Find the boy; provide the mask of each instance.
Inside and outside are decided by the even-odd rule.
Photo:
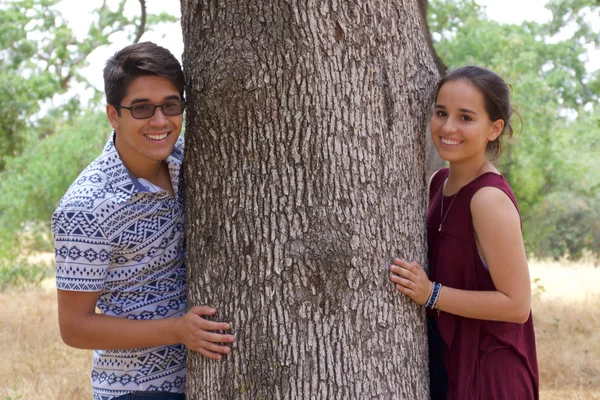
[[[52,218],[55,251],[59,325],[64,343],[77,348],[94,349],[91,378],[93,399],[185,399],[185,346],[213,359],[219,359],[231,349],[219,343],[233,343],[234,336],[210,331],[229,329],[229,324],[205,320],[204,315],[213,315],[216,311],[206,306],[194,307],[186,314],[184,220],[184,208],[181,166],[183,155],[183,140],[179,138],[185,105],[183,72],[178,61],[169,51],[150,42],[127,46],[107,61],[104,71],[106,110],[113,132],[102,154],[83,171],[64,196]]]

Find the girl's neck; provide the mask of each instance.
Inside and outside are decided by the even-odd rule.
[[[457,192],[458,190],[472,181],[482,174],[491,170],[495,170],[490,162],[485,158],[474,160],[468,163],[450,163],[449,169],[450,169],[446,184],[445,195],[451,195]]]

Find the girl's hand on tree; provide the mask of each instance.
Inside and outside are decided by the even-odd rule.
[[[230,329],[229,323],[209,321],[202,316],[211,316],[215,314],[216,310],[207,306],[195,306],[182,317],[176,319],[178,323],[177,329],[180,340],[187,348],[198,352],[211,359],[220,360],[223,354],[229,353],[232,350],[227,346],[222,345],[221,343],[231,343],[235,341],[234,335],[214,333],[210,331],[221,331]]]
[[[428,278],[425,272],[417,262],[407,262],[401,259],[396,258],[393,265],[390,266],[390,280],[395,283],[395,285],[398,291],[407,295],[414,301],[421,305],[425,305],[432,291],[433,283]]]

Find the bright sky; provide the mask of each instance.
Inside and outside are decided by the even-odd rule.
[[[485,6],[487,15],[491,18],[503,23],[511,23],[518,24],[525,20],[533,20],[539,22],[549,21],[552,17],[551,13],[543,7],[548,0],[478,0],[479,4]],[[100,4],[99,0],[88,1],[84,2],[80,0],[62,0],[59,6],[60,10],[69,22],[76,35],[85,36],[89,27],[92,9]],[[87,78],[99,89],[103,90],[102,71],[106,59],[128,43],[124,35],[115,34],[112,39],[115,43],[111,46],[99,48],[88,57],[89,66],[81,73]],[[146,32],[141,40],[149,40],[169,49],[180,61],[183,48],[180,25],[176,23],[162,26],[155,32]],[[165,11],[178,17],[180,16],[179,2],[160,0],[146,0],[147,8],[149,12],[157,13]],[[594,49],[592,45],[588,50],[589,60],[587,65],[590,70],[600,69],[600,49]],[[130,15],[139,14],[139,2],[135,0],[129,0],[126,5],[126,14]],[[109,4],[114,4],[116,0],[108,0]]]
[[[57,7],[65,18],[76,35],[81,38],[86,36],[93,17],[92,11],[102,3],[98,0],[87,1],[75,0],[61,0]],[[113,45],[100,47],[92,52],[87,59],[89,65],[80,72],[87,79],[98,89],[103,91],[103,81],[102,72],[106,60],[116,52],[130,43],[125,34],[115,33],[111,38]],[[163,24],[153,31],[148,31],[142,36],[141,41],[152,41],[170,50],[180,61],[183,50],[183,44],[181,30],[179,23]],[[167,0],[146,0],[147,11],[153,13],[166,12],[180,18],[179,1]],[[125,9],[125,15],[131,16],[140,14],[139,0],[128,0]],[[85,93],[84,86],[73,88],[74,92]],[[107,0],[108,4],[115,8],[118,2],[114,0]],[[91,97],[91,92],[83,95],[82,100]],[[60,101],[60,97],[54,100]]]
[[[509,23],[518,24],[525,20],[531,20],[539,22],[546,22],[551,20],[552,16],[551,12],[543,7],[547,2],[547,0],[505,0],[501,1],[495,0],[477,0],[477,3],[486,7],[486,12],[489,17],[503,23]]]

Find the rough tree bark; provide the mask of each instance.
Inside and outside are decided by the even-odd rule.
[[[188,353],[188,399],[426,399],[428,395],[426,332],[423,310],[397,293],[388,279],[387,267],[394,255],[425,263],[425,172],[424,134],[432,90],[438,75],[423,33],[417,0],[273,0],[266,2],[247,0],[182,0],[183,62],[187,81],[186,158],[188,304],[209,304],[219,310],[215,318],[231,322],[237,341],[231,354],[219,363]]]
[[[435,50],[431,33],[427,20],[428,10],[428,0],[420,0],[418,1],[421,18],[423,22],[422,26],[424,30],[424,33],[430,53],[431,53],[440,76],[444,76],[447,71],[447,67],[443,62]],[[426,129],[425,135],[426,139],[425,150],[425,163],[426,175],[428,179],[439,169],[445,166],[445,162],[440,157],[429,133],[429,129]]]

